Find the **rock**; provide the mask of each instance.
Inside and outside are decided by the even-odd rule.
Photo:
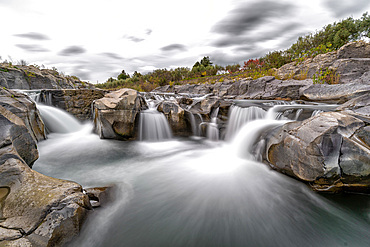
[[[300,91],[312,85],[313,84],[312,80],[287,80],[283,81],[281,80],[277,80],[271,76],[267,76],[254,80],[250,81],[248,85],[248,89],[246,93],[235,98],[238,99],[260,99],[273,100],[278,98],[283,99],[296,100],[300,98]]]
[[[95,88],[92,84],[85,82],[80,81],[77,77],[73,76],[65,76],[60,74],[55,70],[44,69],[40,69],[33,65],[29,66],[16,65],[16,66],[6,63],[0,63],[0,87],[5,87],[9,89],[22,89],[26,90],[39,89],[57,89],[66,88],[70,89],[87,88]]]
[[[38,99],[41,103],[54,106],[64,110],[75,116],[78,119],[83,121],[92,119],[92,108],[91,106],[93,101],[104,97],[105,91],[98,89],[49,89],[47,90],[41,90],[40,95]]]
[[[370,58],[370,45],[367,43],[363,41],[358,41],[356,42],[351,42],[341,47],[337,52],[337,57],[338,59],[357,58]]]
[[[88,188],[84,189],[85,193],[89,198],[91,204],[93,208],[100,207],[106,204],[112,200],[113,200],[112,195],[115,191],[115,187],[97,187],[93,188]]]
[[[337,51],[331,52],[324,54],[320,54],[313,58],[309,58],[300,63],[294,62],[285,65],[278,69],[277,68],[276,74],[277,78],[285,80],[291,78],[295,79],[304,78],[313,78],[314,75],[326,70],[329,69],[335,72],[339,77],[339,84],[353,83],[354,82],[359,83],[358,79],[366,73],[370,71],[370,44],[363,41],[357,41],[346,44]]]
[[[191,136],[192,134],[192,129],[190,121],[186,116],[184,109],[176,102],[178,101],[162,101],[158,106],[157,110],[165,115],[171,128],[173,135],[178,136]]]
[[[343,103],[351,99],[362,95],[369,94],[370,90],[370,85],[352,84],[340,84],[336,85],[318,84],[314,84],[308,88],[303,90],[300,98],[303,100],[319,102],[334,103]]]
[[[273,136],[269,137],[267,141],[265,161],[273,168],[281,172],[305,182],[309,183],[314,190],[321,191],[356,191],[369,192],[370,188],[370,150],[368,145],[366,146],[363,141],[359,141],[360,136],[367,136],[367,129],[364,122],[357,118],[342,112],[325,112],[317,115],[302,122],[294,122],[288,123],[274,132]]]
[[[25,126],[28,130],[33,139],[36,141],[44,140],[46,137],[44,129],[44,124],[34,102],[24,94],[14,91],[0,88],[0,103],[2,107],[7,110],[14,114],[22,120]]]
[[[137,134],[136,132],[140,110],[147,108],[145,101],[141,95],[139,95],[137,91],[130,89],[121,89],[105,95],[106,96],[93,102],[94,120],[94,126],[95,132],[99,134],[100,138],[130,140],[135,139]]]
[[[81,186],[73,182],[65,181],[45,176],[30,169],[18,156],[10,154],[5,154],[0,157],[0,187],[9,189],[9,193],[1,202],[2,219],[0,221],[0,239],[7,240],[6,246],[19,246],[13,243],[31,243],[31,246],[62,246],[78,234],[83,220],[90,206],[87,195],[83,194]],[[10,232],[9,229],[15,229]]]
[[[365,93],[361,96],[354,98],[348,101],[337,108],[337,110],[344,111],[348,112],[354,115],[358,115],[368,117],[370,117],[370,93],[368,92],[366,93]]]

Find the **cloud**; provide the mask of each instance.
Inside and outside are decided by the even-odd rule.
[[[111,58],[119,60],[123,59],[124,58],[115,53],[107,52],[106,53],[103,53],[99,54],[110,58]]]
[[[16,44],[16,46],[28,52],[48,52],[49,50],[38,45],[34,44]]]
[[[86,52],[86,51],[83,47],[77,46],[72,46],[68,47],[59,52],[59,55],[66,56],[78,55]]]
[[[337,18],[341,17],[345,17],[348,15],[357,13],[364,10],[366,7],[370,5],[370,4],[369,0],[364,0],[348,1],[328,0],[324,0],[324,6],[328,8]]]
[[[237,36],[244,34],[248,31],[253,30],[262,25],[268,21],[272,18],[277,18],[289,14],[294,8],[292,4],[276,2],[274,1],[267,0],[251,3],[243,3],[238,6],[228,14],[228,16],[213,26],[211,31],[215,33],[222,34]]]
[[[13,35],[18,37],[25,38],[35,40],[47,40],[51,39],[47,36],[43,34],[34,32],[28,32],[30,33],[17,34]]]
[[[124,35],[123,38],[131,41],[136,43],[144,41],[146,39],[134,36]]]
[[[166,52],[167,51],[186,51],[187,49],[185,45],[179,44],[171,44],[166,46],[165,46],[159,49],[161,49],[161,50]]]
[[[151,29],[146,29],[146,35],[149,35],[147,36],[152,35],[150,34],[154,31]]]

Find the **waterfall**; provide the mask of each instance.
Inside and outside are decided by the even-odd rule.
[[[41,115],[41,117],[48,131],[58,133],[69,133],[76,132],[82,129],[83,125],[74,117],[70,114],[60,109],[50,106],[43,105],[41,104],[37,104],[37,107]]]
[[[226,130],[226,134],[225,139],[227,140],[231,140],[240,129],[247,123],[253,120],[261,119],[265,117],[266,113],[266,111],[259,107],[253,106],[246,108],[242,108],[238,106],[233,105],[230,109],[229,118],[228,124]]]
[[[139,141],[159,141],[173,138],[170,127],[164,114],[157,111],[155,105],[148,101],[149,109],[145,110],[140,113],[139,126]]]
[[[217,118],[219,110],[219,108],[218,108],[212,112],[211,117],[211,121],[207,126],[207,138],[214,141],[218,141],[219,139],[219,131],[217,123]]]

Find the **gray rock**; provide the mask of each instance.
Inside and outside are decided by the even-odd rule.
[[[165,115],[171,128],[172,132],[174,136],[191,136],[192,134],[192,129],[190,121],[186,116],[185,111],[177,102],[178,101],[162,101],[158,106],[157,110]]]
[[[143,98],[137,91],[130,89],[121,89],[105,95],[106,96],[93,102],[94,122],[94,126],[95,132],[99,134],[100,138],[130,140],[135,139],[137,135],[136,131],[137,127],[139,114],[142,109],[146,109],[146,104]]]
[[[314,190],[323,191],[356,191],[369,192],[370,186],[370,151],[369,147],[359,140],[359,136],[367,135],[365,124],[362,120],[342,112],[325,112],[317,115],[302,122],[294,122],[288,123],[274,132],[274,134],[268,138],[266,147],[265,162],[275,169],[310,184]]]
[[[370,58],[370,45],[367,43],[363,41],[358,41],[356,42],[351,42],[341,47],[337,52],[337,57],[338,59],[357,58]]]
[[[343,103],[353,98],[363,95],[369,94],[370,90],[370,85],[354,84],[339,84],[335,85],[319,84],[314,84],[308,88],[303,90],[300,97],[301,99],[309,101],[321,102],[332,103]]]
[[[80,81],[77,77],[71,76],[65,76],[60,74],[54,70],[44,69],[40,69],[32,65],[28,66],[16,65],[16,66],[5,63],[0,63],[0,86],[5,87],[11,89],[22,89],[26,90],[35,89],[56,89],[67,88],[71,89],[86,88],[95,88],[92,84]]]

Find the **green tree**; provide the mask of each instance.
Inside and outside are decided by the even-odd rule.
[[[126,70],[122,70],[121,74],[119,74],[117,78],[120,80],[124,80],[130,78],[129,74],[124,71]]]

